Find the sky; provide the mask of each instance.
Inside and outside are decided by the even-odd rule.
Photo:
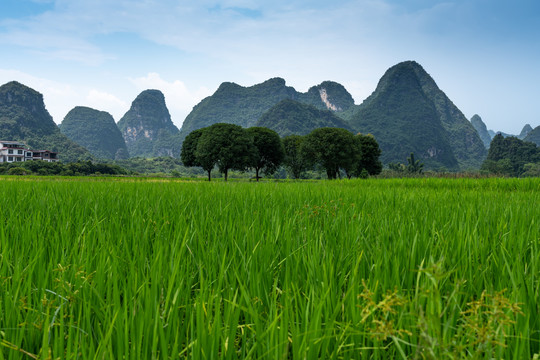
[[[226,81],[249,87],[273,77],[281,77],[296,90],[304,92],[326,80],[341,82],[359,104],[374,91],[379,80],[387,69],[401,61],[414,60],[420,63],[467,118],[479,113],[489,129],[518,135],[525,124],[540,126],[540,1],[536,0],[276,0],[268,1],[233,0],[0,0],[0,85],[15,80],[44,94],[45,105],[56,123],[61,123],[66,114],[75,106],[87,106],[110,113],[117,122],[128,111],[132,101],[144,89],[158,89],[163,92],[173,121],[179,128],[191,109]]]

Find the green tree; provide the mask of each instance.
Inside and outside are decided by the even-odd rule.
[[[360,148],[361,155],[357,164],[355,171],[355,175],[360,176],[363,170],[365,169],[369,175],[379,175],[382,171],[382,164],[379,159],[381,152],[379,145],[374,136],[370,134],[366,135],[361,134],[357,134],[355,138]]]
[[[328,179],[336,179],[340,174],[340,169],[344,169],[347,173],[351,172],[357,162],[360,155],[358,143],[356,142],[353,134],[347,130],[339,128],[326,128],[314,129],[311,133],[306,136],[301,148],[302,156],[306,159],[310,159],[312,164],[317,164],[323,167],[326,171]]]
[[[182,144],[181,156],[181,160],[184,166],[189,167],[197,166],[201,166],[197,159],[195,154],[197,149],[197,145],[199,140],[205,129],[199,129],[191,132],[184,140]]]
[[[195,155],[201,167],[208,172],[208,178],[211,179],[210,173],[214,166],[218,166],[219,171],[223,174],[226,182],[228,178],[228,170],[234,170],[245,171],[252,163],[257,150],[253,143],[253,138],[249,135],[247,131],[240,126],[232,124],[219,123],[206,127],[202,135],[199,138]]]
[[[8,170],[8,175],[25,175],[27,174],[27,170],[21,167],[13,167]]]
[[[284,163],[285,167],[289,173],[294,179],[298,179],[303,175],[301,174],[308,169],[309,163],[302,155],[300,149],[305,136],[298,135],[290,135],[283,138],[282,140],[285,152]]]
[[[251,167],[256,171],[256,180],[259,181],[259,172],[261,171],[266,175],[273,175],[279,167],[283,161],[284,157],[284,150],[282,142],[277,132],[263,127],[252,127],[245,130],[253,137],[253,143],[257,151],[254,155],[255,155],[252,160]]]
[[[409,173],[418,173],[418,174],[422,173],[424,165],[420,160],[415,159],[414,154],[415,153],[411,153],[407,160],[408,163],[406,168]]]
[[[540,177],[540,163],[528,163],[524,165],[524,171],[521,175],[521,176],[526,177]]]

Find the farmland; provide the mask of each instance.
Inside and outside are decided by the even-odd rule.
[[[0,189],[0,359],[43,358],[81,359],[222,358],[297,358],[389,359],[402,358],[487,358],[526,359],[540,352],[540,179],[387,179],[304,182],[207,182],[178,180],[22,178],[2,177]]]

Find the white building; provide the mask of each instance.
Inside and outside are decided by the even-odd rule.
[[[41,160],[49,162],[58,162],[58,153],[47,150],[32,150],[27,147],[25,143],[18,141],[4,141],[0,140],[0,163],[6,162],[10,163],[15,162],[20,162],[37,160]]]

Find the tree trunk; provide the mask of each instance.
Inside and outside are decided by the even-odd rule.
[[[259,179],[259,168],[254,169],[256,170],[256,180],[258,183]]]
[[[228,179],[228,169],[225,169],[224,174],[224,181],[227,181]]]
[[[211,181],[211,170],[209,170],[208,173],[208,181]]]
[[[329,180],[331,180],[335,178],[335,174],[333,170],[329,168],[327,168],[327,176]]]

